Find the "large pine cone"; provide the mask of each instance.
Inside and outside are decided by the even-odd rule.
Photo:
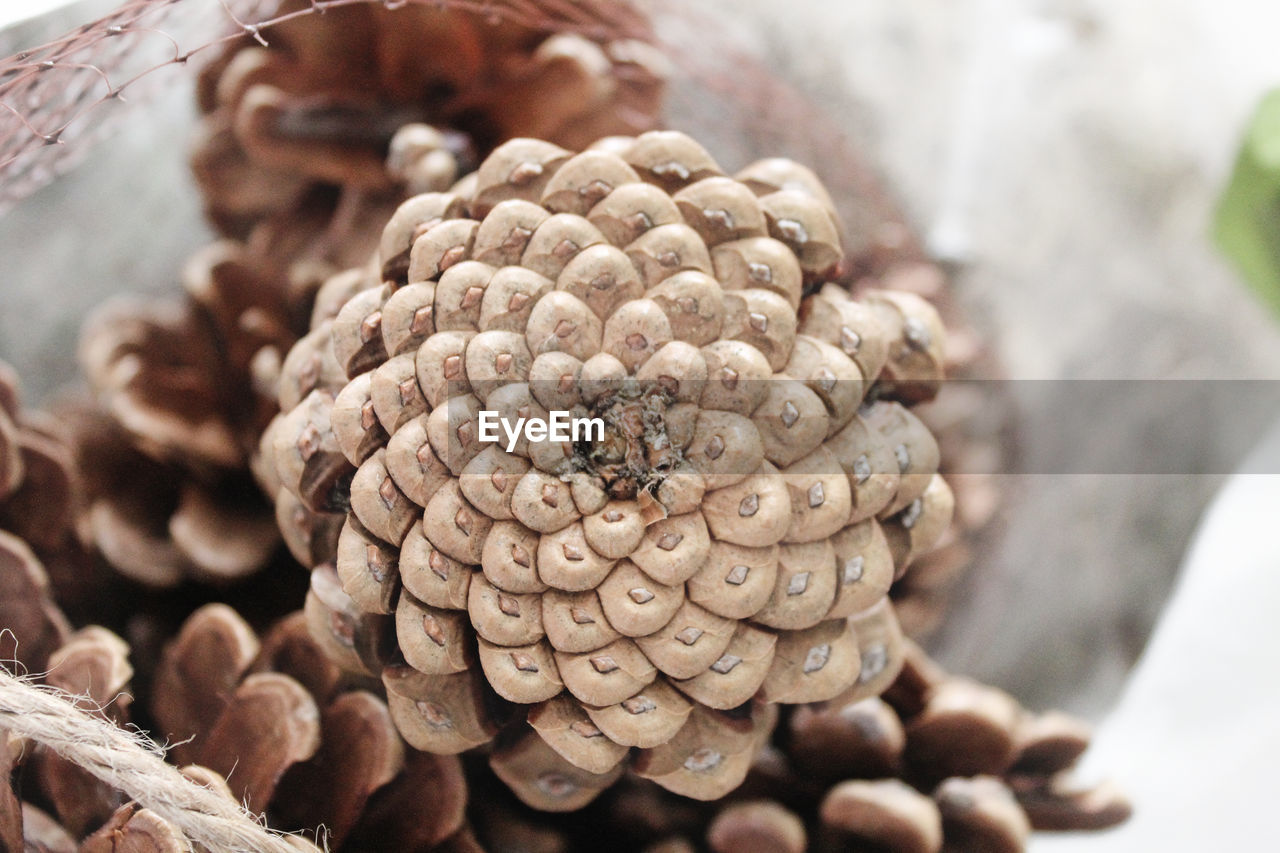
[[[333,652],[352,667],[381,672],[400,731],[418,749],[454,753],[491,740],[511,708],[492,698],[527,706],[529,728],[513,728],[493,754],[494,769],[525,801],[545,809],[576,809],[615,779],[633,747],[635,771],[686,797],[716,798],[739,784],[773,723],[769,705],[875,695],[891,684],[903,660],[899,629],[886,595],[893,580],[947,528],[953,507],[932,436],[904,405],[933,397],[941,378],[943,329],[928,303],[907,294],[875,292],[858,301],[825,281],[842,258],[838,224],[827,194],[810,171],[788,161],[766,159],[728,178],[705,150],[681,133],[657,132],[605,140],[578,156],[547,142],[519,138],[500,147],[454,192],[423,194],[404,203],[384,229],[377,263],[336,278],[322,289],[319,304],[340,304],[287,357],[280,392],[282,414],[263,437],[280,479],[278,514],[289,540],[316,565],[308,608]],[[481,409],[508,419],[560,410],[604,421],[603,439],[592,442],[517,441],[511,452],[480,440]],[[340,522],[336,551],[315,546]],[[396,645],[382,634],[393,614]]]

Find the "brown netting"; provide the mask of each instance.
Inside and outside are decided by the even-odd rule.
[[[282,3],[245,0],[130,0],[109,14],[45,44],[23,50],[0,62],[0,211],[5,210],[74,164],[130,111],[126,105],[144,101],[178,69],[210,59],[218,46],[246,35],[265,44],[272,27],[303,16],[374,0],[314,0],[308,5],[281,12]],[[412,3],[473,13],[493,23],[513,23],[549,31],[576,32],[589,37],[642,37],[647,29],[634,8],[626,4],[587,4],[566,0],[387,0],[381,4],[393,9]]]
[[[590,3],[579,0],[381,0],[389,10],[413,3],[475,14],[495,24],[512,23],[553,32],[575,32],[596,39],[651,38],[647,17],[654,19],[661,46],[674,62],[678,85],[671,86],[670,124],[698,132],[728,165],[770,153],[813,164],[841,203],[853,257],[850,274],[873,272],[896,260],[921,257],[920,245],[865,163],[852,149],[846,129],[804,95],[790,87],[734,41],[712,11],[658,0],[636,3]],[[274,26],[307,15],[379,0],[311,0],[310,4],[247,0],[130,0],[111,13],[43,45],[26,49],[0,62],[0,211],[6,209],[79,161],[95,143],[182,69],[211,60],[220,45],[245,36],[266,43]]]
[[[689,126],[714,145],[718,157],[730,162],[773,153],[815,164],[835,196],[842,199],[847,230],[856,237],[852,246],[864,272],[903,257],[920,258],[920,246],[864,161],[853,150],[845,128],[734,42],[710,11],[657,0],[641,3],[588,3],[577,0],[381,0],[389,10],[412,4],[472,13],[494,24],[512,23],[553,32],[575,32],[595,39],[651,38],[646,16],[654,17],[661,45],[674,62],[679,85],[673,86],[669,111],[674,125]],[[81,159],[92,145],[182,69],[211,59],[220,45],[247,36],[265,43],[273,27],[299,17],[377,0],[311,0],[309,5],[249,0],[129,0],[116,10],[43,45],[25,49],[0,62],[0,209],[6,209]]]

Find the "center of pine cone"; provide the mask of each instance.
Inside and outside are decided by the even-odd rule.
[[[671,441],[666,430],[666,412],[673,398],[668,390],[659,385],[640,387],[627,382],[618,390],[599,399],[591,409],[591,417],[600,418],[604,423],[603,439],[599,441],[580,440],[575,443],[575,455],[584,469],[601,477],[610,496],[617,499],[633,499],[643,490],[654,490],[683,457]]]

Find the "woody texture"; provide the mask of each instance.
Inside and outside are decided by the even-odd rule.
[[[902,662],[901,634],[887,596],[891,583],[948,528],[953,505],[932,435],[909,410],[939,389],[944,331],[932,307],[911,294],[877,290],[857,299],[826,282],[842,258],[837,215],[813,173],[790,161],[765,159],[729,177],[699,144],[678,132],[650,132],[637,137],[609,137],[578,154],[542,140],[506,142],[449,192],[420,194],[401,205],[383,230],[376,259],[324,284],[312,330],[286,357],[279,390],[282,414],[263,435],[264,454],[275,466],[278,512],[288,539],[303,540],[320,517],[342,526],[334,549],[315,561],[307,612],[334,655],[348,667],[381,676],[399,732],[417,749],[453,754],[492,741],[492,768],[525,802],[551,811],[579,808],[614,781],[626,767],[681,795],[711,800],[737,787],[771,730],[777,705],[876,695],[892,682]],[[563,410],[604,422],[599,441],[482,443],[478,420],[483,409],[511,422]]]

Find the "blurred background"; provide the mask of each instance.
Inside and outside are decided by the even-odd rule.
[[[1280,84],[1280,6],[1247,0],[1107,0],[733,0],[691,10],[717,22],[707,50],[730,44],[757,57],[821,108],[871,166],[930,251],[952,273],[959,300],[1011,379],[1273,380],[1280,377],[1280,327],[1208,238],[1216,200],[1226,183],[1251,112],[1267,89]],[[1065,448],[1131,443],[1150,426],[1152,412],[1121,406],[1062,425],[1033,410],[1018,413],[1015,467],[997,477],[1004,496],[994,529],[933,644],[944,664],[1010,690],[1031,708],[1062,707],[1101,722],[1102,735],[1089,767],[1114,775],[1135,794],[1138,818],[1113,836],[1037,841],[1038,849],[1204,849],[1179,802],[1214,803],[1234,812],[1268,785],[1280,748],[1273,731],[1276,630],[1264,613],[1280,601],[1280,558],[1272,529],[1280,502],[1275,475],[1280,448],[1264,446],[1265,418],[1280,415],[1264,401],[1241,439],[1221,445],[1159,432],[1163,452],[1189,459],[1184,474],[1083,473],[1054,463]],[[175,291],[182,260],[210,237],[186,166],[193,76],[174,66],[131,96],[107,141],[83,147],[80,163],[0,217],[0,357],[17,366],[35,400],[75,379],[75,333],[86,314],[106,293]],[[110,2],[55,8],[0,35],[0,55],[57,35],[110,9]],[[1233,483],[1187,558],[1198,524],[1233,470],[1255,472]],[[1132,672],[1163,612],[1167,620],[1136,678]],[[1261,706],[1227,698],[1243,683]],[[668,7],[665,27],[680,30],[683,11]],[[1178,814],[1177,841],[1156,834]],[[33,7],[5,4],[10,23]],[[1232,713],[1250,717],[1229,734]],[[1207,818],[1197,824],[1206,834],[1221,828]],[[709,120],[684,103],[688,121]],[[1226,422],[1239,415],[1229,409],[1212,413]]]

